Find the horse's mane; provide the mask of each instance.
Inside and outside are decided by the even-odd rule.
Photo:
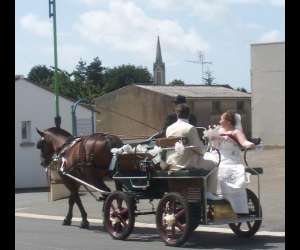
[[[68,137],[73,136],[70,133],[63,129],[54,127],[52,127],[44,131],[47,132],[48,132],[57,136],[61,136]]]

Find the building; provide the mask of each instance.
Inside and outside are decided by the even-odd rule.
[[[221,114],[228,109],[237,111],[241,114],[243,126],[247,136],[251,136],[251,94],[234,90],[227,85],[214,85],[210,86],[204,85],[188,85],[182,86],[158,85],[130,85],[104,95],[95,99],[96,110],[98,111],[97,116],[96,128],[97,132],[106,132],[129,138],[147,136],[151,135],[163,127],[167,114],[173,112],[174,106],[173,101],[178,94],[186,96],[188,104],[190,105],[192,113],[196,115],[199,126],[209,127],[208,125],[218,123]]]
[[[158,36],[156,51],[156,59],[153,65],[153,84],[157,85],[161,85],[165,84],[165,64],[162,60],[161,50],[159,37]]]
[[[261,137],[265,145],[280,146],[285,146],[285,42],[278,42],[274,43],[263,43],[251,44],[251,78],[252,100],[252,131],[253,137]]]
[[[50,91],[40,87],[24,78],[21,76],[16,76],[15,81],[15,188],[29,188],[44,187],[48,186],[46,178],[45,172],[40,165],[40,153],[36,146],[36,144],[40,137],[36,131],[35,128],[42,130],[52,127],[54,127],[55,107],[55,95]],[[72,133],[71,106],[74,102],[60,96],[59,100],[60,108],[60,115],[62,118],[61,128],[62,128]],[[76,116],[82,121],[91,120],[91,111],[82,106],[77,106]]]

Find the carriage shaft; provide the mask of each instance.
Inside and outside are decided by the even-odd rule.
[[[80,183],[89,187],[95,190],[100,192],[101,193],[106,194],[110,194],[110,192],[105,191],[98,188],[88,183],[83,181],[80,179],[65,172],[63,172],[63,175],[65,175],[75,180]]]

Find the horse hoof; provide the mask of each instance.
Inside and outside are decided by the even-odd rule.
[[[71,225],[71,220],[64,219],[62,223],[62,225],[67,226]]]
[[[84,229],[88,229],[89,227],[89,222],[87,221],[82,221],[80,225],[80,228]]]

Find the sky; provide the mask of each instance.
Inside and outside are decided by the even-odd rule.
[[[209,70],[215,78],[214,82],[218,84],[228,84],[235,88],[242,87],[251,92],[250,73],[251,61],[250,44],[257,43],[280,42],[285,41],[285,0],[56,0],[58,59],[58,67],[69,72],[75,69],[77,63],[81,59],[89,64],[93,59],[98,56],[104,67],[113,67],[128,64],[145,67],[153,74],[153,64],[155,60],[157,39],[159,34],[162,56],[166,69],[166,84],[175,79],[183,80],[187,84],[202,84],[201,64],[199,63],[199,52],[204,53],[204,61],[213,63],[204,65],[204,71]],[[53,19],[49,17],[49,11],[48,0],[15,0],[15,74],[27,75],[32,67],[36,65],[45,65],[49,67],[54,65],[53,34]]]

